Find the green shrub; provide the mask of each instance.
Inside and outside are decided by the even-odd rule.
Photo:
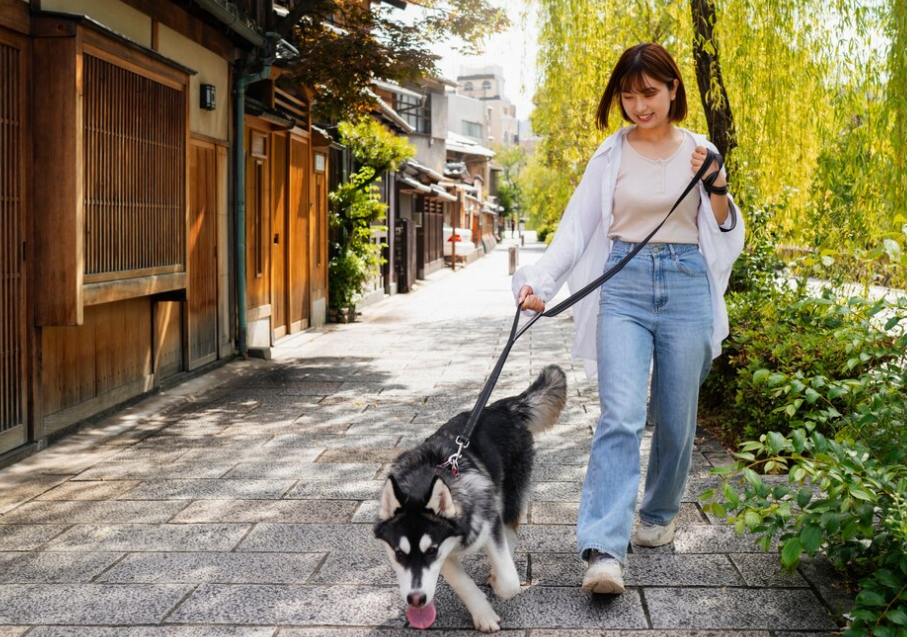
[[[705,407],[719,408],[736,423],[731,434],[736,440],[753,439],[769,431],[789,432],[798,423],[791,420],[788,406],[779,409],[779,402],[791,394],[804,394],[803,399],[814,398],[814,392],[835,384],[845,387],[900,354],[891,348],[895,338],[874,319],[881,306],[857,297],[845,299],[828,289],[818,296],[809,296],[805,282],[780,290],[769,296],[754,291],[728,295],[728,306],[733,335],[725,344],[724,353],[716,362],[703,387],[702,396]],[[843,412],[852,409],[858,397],[845,389],[831,399],[832,406]],[[766,373],[770,381],[791,377],[791,385],[763,382]],[[835,433],[818,421],[819,430],[827,434]]]
[[[829,293],[816,298],[804,297],[788,309],[778,308],[777,315],[791,319],[792,327],[809,326],[827,337],[821,352],[815,349],[822,341],[801,330],[771,350],[760,336],[760,346],[746,339],[737,350],[750,352],[738,391],[770,413],[779,430],[767,430],[740,445],[736,464],[712,471],[726,477],[721,487],[702,494],[706,510],[733,523],[738,533],[751,532],[765,551],[776,537],[780,542],[781,566],[793,570],[803,554],[827,556],[838,569],[847,569],[860,579],[855,605],[847,615],[850,623],[844,637],[869,635],[899,637],[907,635],[907,370],[907,298],[870,302],[856,297],[843,301]],[[787,473],[786,482],[771,484],[760,473]],[[771,333],[782,337],[781,322],[773,319]],[[761,359],[774,360],[774,367],[756,367]],[[751,325],[750,338],[757,332]]]
[[[541,225],[536,229],[537,237],[538,242],[547,242],[546,240],[549,234],[553,234],[553,230],[550,225],[544,224],[546,225]]]

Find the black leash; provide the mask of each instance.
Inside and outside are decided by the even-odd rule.
[[[720,154],[707,149],[707,155],[703,164],[664,218],[644,240],[639,243],[612,268],[554,307],[531,317],[522,328],[518,330],[520,316],[522,305],[518,306],[513,321],[509,338],[470,415],[464,431],[454,439],[459,448],[444,463],[440,464],[436,473],[442,468],[448,468],[455,477],[459,472],[458,464],[464,449],[469,446],[471,435],[487,402],[496,384],[504,364],[514,343],[538,320],[543,317],[555,317],[598,288],[624,268],[629,261],[643,248],[662,227],[682,201],[697,184],[715,159],[718,163],[718,170],[703,180],[708,193],[727,194],[727,187],[717,187],[713,185],[723,165],[723,159]]]

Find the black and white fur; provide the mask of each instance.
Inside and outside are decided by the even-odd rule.
[[[500,629],[500,620],[484,594],[465,572],[457,556],[485,548],[491,564],[489,582],[498,598],[509,599],[520,593],[520,579],[513,561],[517,529],[521,515],[527,506],[534,455],[533,434],[543,431],[555,423],[566,402],[566,376],[559,367],[552,365],[545,368],[529,388],[520,395],[499,400],[484,409],[460,461],[460,474],[455,477],[446,469],[435,471],[457,448],[455,438],[462,433],[469,415],[466,411],[451,419],[419,446],[403,453],[394,463],[382,492],[378,520],[374,528],[376,537],[384,542],[393,567],[397,574],[403,599],[415,607],[432,603],[439,574],[443,574],[445,579],[470,610],[476,630],[494,632]]]

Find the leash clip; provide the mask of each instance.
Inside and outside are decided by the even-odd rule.
[[[458,446],[457,451],[450,455],[446,461],[438,466],[438,468],[449,468],[449,469],[454,477],[458,476],[459,472],[459,460],[462,456],[463,449],[469,447],[469,440],[462,440],[461,436],[458,435],[456,439]],[[436,474],[439,473],[436,469]]]

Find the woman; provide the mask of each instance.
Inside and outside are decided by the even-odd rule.
[[[649,374],[651,369],[650,411],[655,427],[635,544],[652,547],[670,543],[691,460],[699,389],[729,330],[723,297],[733,263],[743,248],[744,225],[726,190],[726,174],[714,160],[696,189],[692,190],[651,240],[618,274],[602,286],[600,299],[591,294],[574,306],[575,334],[573,357],[585,359],[587,373],[593,377],[596,365],[602,413],[593,440],[577,523],[578,549],[588,565],[581,589],[591,593],[621,593],[624,589],[622,571],[630,538],[640,476],[640,445],[646,420]],[[706,158],[706,148],[715,149],[704,137],[675,126],[687,116],[686,94],[676,63],[662,46],[647,42],[627,49],[618,60],[598,107],[597,126],[606,129],[612,104],[617,101],[624,120],[631,123],[604,141],[590,159],[581,182],[570,201],[550,247],[536,264],[521,268],[513,278],[514,294],[524,310],[540,313],[566,280],[574,292],[620,261],[659,224]]]

